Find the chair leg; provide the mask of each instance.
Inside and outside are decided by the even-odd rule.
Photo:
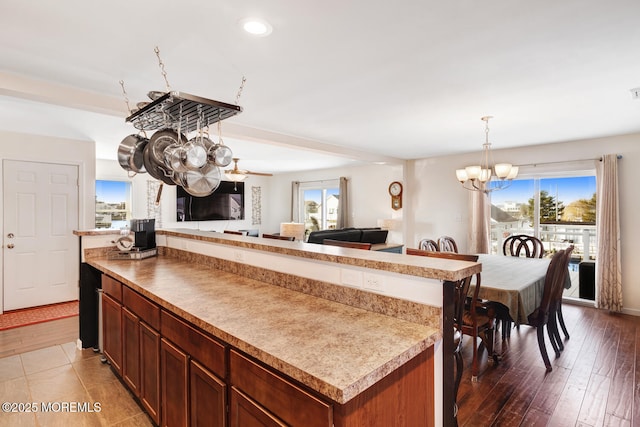
[[[454,382],[454,404],[457,409],[457,396],[463,372],[463,357],[461,353],[460,348],[454,352],[454,356],[456,365],[456,370]]]
[[[556,357],[560,357],[560,348],[558,344],[557,331],[557,326],[553,318],[556,316],[552,313],[550,313],[547,325],[547,330],[548,336],[552,345]]]
[[[544,362],[547,372],[553,371],[552,369],[547,352],[546,347],[544,340],[544,325],[538,325],[537,328],[537,335],[540,352]]]
[[[552,313],[551,317],[549,321],[553,323],[553,330],[552,330],[554,338],[555,338],[557,346],[560,351],[564,351],[564,346],[562,340],[560,336],[558,325],[558,313],[557,311],[553,313]],[[558,353],[557,356],[559,356]]]
[[[569,339],[570,337],[566,327],[565,324],[562,312],[562,304],[560,300],[558,307],[558,319],[564,335],[566,339]]]
[[[477,337],[477,333],[472,337],[473,345],[473,354],[472,365],[471,376],[472,382],[477,382],[479,372],[478,359],[478,348]]]

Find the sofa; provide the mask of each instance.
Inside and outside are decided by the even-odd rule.
[[[324,239],[338,240],[342,241],[359,242],[375,244],[386,243],[388,232],[388,230],[383,230],[378,227],[373,228],[348,228],[329,230],[312,231],[308,237],[307,242],[310,243],[322,244]]]

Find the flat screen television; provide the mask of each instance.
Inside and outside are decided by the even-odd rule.
[[[181,187],[177,185],[177,194],[176,198],[177,210],[177,221],[197,221],[220,220],[242,220],[245,218],[244,199],[244,183],[240,182],[236,183],[228,181],[221,181],[217,189],[210,195],[203,197],[196,197],[189,194]]]

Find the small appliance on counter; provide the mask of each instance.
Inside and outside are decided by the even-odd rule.
[[[156,241],[155,236],[155,219],[132,219],[130,222],[130,229],[121,237],[115,241],[118,252],[112,252],[108,257],[112,259],[143,259],[157,255]],[[131,236],[133,233],[133,239]]]

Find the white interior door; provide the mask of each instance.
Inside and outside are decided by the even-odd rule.
[[[69,165],[3,160],[3,266],[4,311],[78,299],[78,238],[71,233],[78,227],[78,166]]]

